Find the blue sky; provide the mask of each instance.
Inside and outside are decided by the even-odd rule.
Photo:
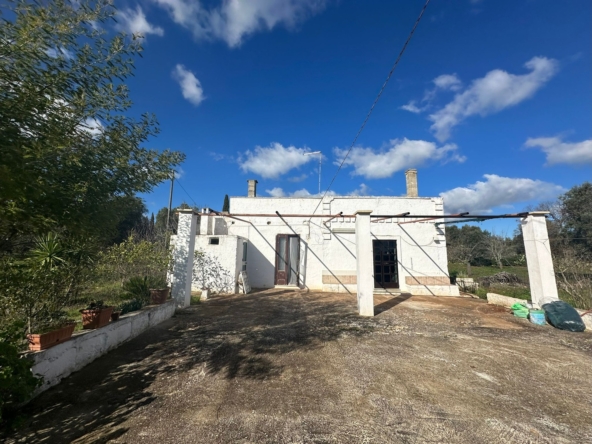
[[[325,189],[337,169],[337,164],[349,147],[425,1],[240,0],[151,0],[147,1],[117,1],[119,30],[145,34],[145,51],[129,84],[134,113],[155,112],[161,125],[161,133],[146,144],[150,148],[183,150],[187,156],[178,180],[190,197],[179,186],[175,188],[174,205],[185,202],[221,209],[224,195],[246,195],[246,179],[257,178],[259,194],[282,196],[317,194],[319,159],[302,153],[319,150],[323,153],[322,184]],[[591,3],[587,0],[560,2],[553,0],[432,0],[405,54],[331,190],[339,194],[400,195],[405,193],[404,169],[418,168],[420,196],[444,196],[447,211],[514,212],[540,201],[549,200],[573,186],[592,179]],[[169,185],[163,185],[144,197],[151,212],[167,204]]]

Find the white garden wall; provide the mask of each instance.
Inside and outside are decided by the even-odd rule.
[[[170,300],[161,305],[147,307],[141,310],[124,315],[117,321],[110,323],[106,326],[95,330],[87,330],[75,333],[70,340],[45,350],[27,353],[33,361],[32,373],[43,377],[43,385],[38,389],[37,394],[57,384],[64,378],[86,366],[97,358],[116,348],[125,342],[137,336],[146,330],[172,317],[175,311],[175,300]]]

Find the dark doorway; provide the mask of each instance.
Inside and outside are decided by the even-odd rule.
[[[276,254],[275,277],[275,285],[283,285],[298,286],[299,278],[300,244],[300,237],[296,235],[278,234],[276,238]]]
[[[395,240],[373,240],[374,272],[375,288],[399,288],[398,266],[397,253],[397,245]]]

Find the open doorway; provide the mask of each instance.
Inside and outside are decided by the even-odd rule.
[[[373,246],[374,268],[374,276],[375,288],[399,288],[398,262],[397,255],[397,242],[394,240],[385,240],[373,239]]]
[[[275,276],[275,285],[281,285],[298,286],[299,278],[300,246],[300,238],[298,235],[278,234],[276,238],[276,253]]]

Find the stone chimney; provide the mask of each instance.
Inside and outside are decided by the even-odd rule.
[[[418,197],[417,171],[416,169],[409,169],[405,171],[406,181],[407,197]]]
[[[248,180],[248,197],[256,197],[257,195],[257,185],[258,181],[256,180]]]

